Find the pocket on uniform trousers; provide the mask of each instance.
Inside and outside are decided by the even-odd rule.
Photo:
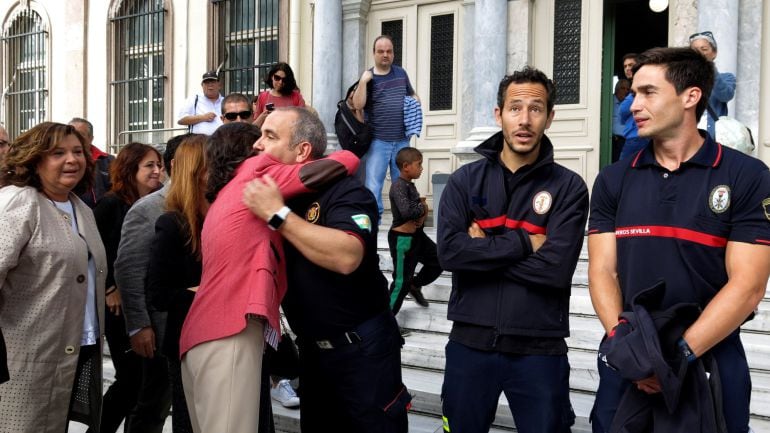
[[[405,385],[402,383],[398,389],[397,393],[392,398],[382,409],[388,417],[395,418],[401,416],[411,408],[411,403],[412,397]]]

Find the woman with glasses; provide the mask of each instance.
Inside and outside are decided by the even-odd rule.
[[[715,67],[714,85],[711,91],[707,111],[704,115],[707,119],[706,127],[710,135],[715,139],[715,123],[718,118],[728,114],[728,110],[727,103],[735,96],[736,82],[735,74],[729,73],[720,73]],[[711,31],[705,31],[689,36],[690,47],[701,54],[709,61],[714,62],[717,55],[717,44]]]
[[[268,90],[263,91],[253,100],[254,118],[254,124],[261,128],[265,118],[274,108],[292,106],[303,107],[306,105],[304,100],[296,83],[293,72],[289,65],[284,62],[279,62],[270,69],[264,80]]]
[[[136,404],[141,380],[141,358],[132,352],[121,308],[122,300],[115,282],[113,266],[116,258],[121,236],[121,230],[125,216],[131,206],[139,199],[156,190],[161,186],[160,177],[163,168],[161,155],[156,149],[148,145],[139,143],[131,143],[122,148],[110,167],[111,189],[97,205],[93,211],[97,226],[106,250],[107,262],[105,333],[111,356],[115,369],[115,380],[104,395],[104,404],[102,413],[101,432],[111,433],[116,431],[123,420],[129,414]]]

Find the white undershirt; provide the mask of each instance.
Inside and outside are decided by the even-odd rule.
[[[96,307],[96,289],[95,285],[96,273],[96,267],[93,257],[89,254],[88,262],[87,293],[85,309],[85,314],[81,339],[81,346],[92,345],[97,343],[99,336],[99,325]],[[52,200],[53,204],[60,210],[66,213],[70,216],[71,226],[75,236],[81,237],[78,230],[76,214],[70,201],[60,202]]]

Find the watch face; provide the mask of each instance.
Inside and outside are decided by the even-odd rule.
[[[284,218],[277,214],[274,214],[268,222],[268,226],[272,229],[275,230],[279,229],[285,220]]]

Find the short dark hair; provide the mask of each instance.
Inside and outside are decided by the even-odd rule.
[[[283,71],[287,76],[283,79],[283,85],[279,93],[284,96],[290,96],[294,90],[300,91],[296,83],[295,77],[291,68],[286,62],[279,62],[270,68],[264,79],[264,82],[268,88],[273,89],[273,81],[272,79],[274,74],[279,71]]]
[[[14,185],[19,187],[31,186],[42,192],[42,182],[37,172],[38,165],[66,136],[73,135],[82,144],[85,160],[85,172],[83,177],[72,191],[86,191],[92,186],[94,178],[94,162],[91,155],[90,147],[86,145],[85,139],[72,125],[50,122],[42,122],[31,128],[17,137],[13,142],[4,158],[0,158],[0,186]]]
[[[422,160],[423,156],[421,152],[417,149],[412,147],[407,147],[400,149],[396,156],[396,163],[399,170],[402,169],[404,165],[413,163],[413,162]]]
[[[391,42],[395,49],[395,45],[391,36],[383,34],[376,37],[373,43],[373,50],[371,51],[375,52],[376,50],[376,46],[377,42],[383,39],[385,39]]]
[[[639,54],[631,52],[633,53],[628,53],[623,56],[622,61],[623,62],[628,59],[632,59],[635,61],[637,61],[638,57],[638,55]]]
[[[180,135],[175,136],[168,140],[163,154],[163,159],[164,169],[169,177],[171,175],[171,161],[173,160],[176,149],[181,142],[187,138],[198,134],[185,133]]]
[[[322,157],[327,147],[327,140],[325,127],[317,115],[306,108],[302,107],[292,107],[281,107],[277,110],[295,113],[295,119],[292,125],[292,134],[290,147],[293,148],[298,144],[305,141],[311,143],[311,150],[310,159],[318,159]]]
[[[522,70],[516,71],[512,74],[504,77],[499,84],[497,106],[502,110],[505,102],[505,94],[510,84],[537,83],[543,85],[546,90],[547,96],[547,114],[551,113],[555,103],[556,93],[556,89],[553,81],[546,76],[544,72],[526,65]]]
[[[687,47],[679,47],[675,48],[652,48],[639,55],[634,70],[634,75],[642,67],[646,65],[658,65],[666,68],[665,77],[674,87],[677,94],[681,94],[686,88],[696,87],[701,90],[702,96],[696,107],[696,120],[699,121],[707,106],[709,98],[714,82],[714,64],[699,53]]]
[[[222,109],[224,109],[225,105],[229,103],[233,103],[242,102],[246,104],[250,109],[251,103],[247,97],[241,93],[230,93],[223,99],[221,105]]]
[[[207,182],[206,191],[206,197],[211,203],[215,200],[218,193],[233,177],[238,166],[249,157],[254,155],[253,145],[260,137],[260,129],[251,123],[234,122],[220,126],[209,138],[206,147]]]

